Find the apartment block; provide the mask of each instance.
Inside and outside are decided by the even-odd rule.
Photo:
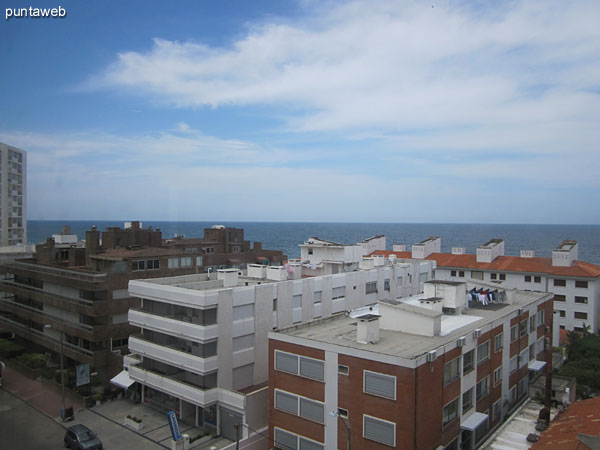
[[[295,327],[318,318],[326,318],[341,312],[362,307],[374,307],[383,299],[410,295],[421,278],[431,278],[434,266],[432,261],[392,261],[377,257],[364,260],[365,268],[321,276],[307,276],[304,272],[307,261],[278,266],[248,265],[247,270],[220,269],[215,272],[150,280],[132,280],[129,284],[129,294],[141,299],[141,306],[129,311],[129,323],[141,329],[140,334],[129,337],[129,348],[132,354],[125,362],[128,377],[141,385],[143,401],[161,410],[175,410],[180,419],[197,426],[203,426],[235,441],[235,425],[243,422],[243,439],[248,438],[248,429],[261,430],[267,426],[269,364],[268,331],[278,328]]]
[[[477,282],[426,281],[424,295],[398,300],[382,299],[376,307],[320,319],[297,326],[269,331],[269,435],[279,449],[346,449],[350,446],[362,449],[474,449],[526,398],[529,381],[536,378],[544,368],[551,369],[546,361],[551,352],[549,340],[552,324],[552,294],[520,291]],[[475,290],[496,291],[488,304],[468,302],[467,293]]]
[[[128,353],[128,337],[140,331],[128,322],[128,310],[140,306],[140,300],[128,293],[128,284],[130,280],[200,273],[208,269],[207,262],[224,267],[230,259],[253,262],[273,259],[276,264],[284,257],[281,251],[262,251],[256,247],[242,255],[226,253],[227,247],[216,238],[208,238],[204,244],[215,251],[206,256],[201,242],[178,239],[175,244],[163,243],[161,230],[143,229],[138,222],[130,222],[124,228],[111,227],[102,232],[95,227],[87,231],[85,242],[81,242],[67,228],[37,246],[35,257],[0,263],[0,273],[6,274],[0,282],[0,326],[16,334],[18,339],[42,351],[59,352],[61,338],[64,342],[64,352],[67,367],[87,362],[105,383],[123,369],[123,355]],[[231,232],[243,236],[238,229],[218,228],[221,234]]]
[[[0,247],[19,245],[27,244],[26,190],[27,182],[27,156],[26,152],[15,147],[0,142]]]
[[[550,292],[554,294],[554,305],[557,316],[556,327],[560,329],[582,331],[584,326],[589,326],[594,333],[600,332],[600,266],[582,261],[578,259],[578,242],[570,240],[562,241],[553,252],[551,258],[536,257],[533,250],[521,250],[519,256],[504,256],[504,241],[500,239],[491,239],[476,249],[476,254],[468,254],[463,247],[454,247],[451,253],[440,253],[440,246],[421,252],[421,243],[413,245],[412,252],[400,247],[393,251],[377,250],[372,255],[403,258],[409,257],[436,261],[437,265],[435,273],[435,279],[458,281],[482,281],[504,287],[543,292]]]

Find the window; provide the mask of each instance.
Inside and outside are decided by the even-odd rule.
[[[519,355],[519,368],[521,368],[525,367],[528,363],[529,359],[529,348],[525,348]]]
[[[510,359],[509,368],[510,373],[511,373],[517,370],[518,366],[518,356],[515,356]]]
[[[443,407],[443,427],[455,419],[458,415],[458,403],[459,399],[457,398]]]
[[[462,398],[462,410],[463,414],[467,411],[473,407],[473,394],[474,388],[470,388],[469,390],[463,393]]]
[[[254,304],[249,304],[247,305],[237,306],[233,308],[233,321],[251,318],[254,317]]]
[[[249,334],[244,336],[234,337],[233,340],[233,350],[234,352],[254,347],[254,334]]]
[[[559,314],[559,316],[563,318],[566,317],[566,314],[564,310],[558,310]]]
[[[489,375],[487,376],[477,383],[476,388],[476,401],[480,401],[483,398],[489,394]]]
[[[517,325],[513,325],[515,326],[512,326],[510,332],[511,330],[511,342],[514,342],[517,338]]]
[[[132,261],[132,271],[141,271],[145,270],[145,261],[141,260],[139,261]]]
[[[148,270],[156,270],[160,268],[160,261],[157,259],[153,260],[148,260],[147,262],[147,266]]]
[[[521,337],[525,336],[528,333],[527,328],[527,319],[524,320],[519,323],[519,336]]]
[[[311,255],[313,255],[313,249],[311,248],[308,249],[308,254]]]
[[[555,294],[554,297],[554,301],[557,302],[555,301],[561,302],[565,302],[566,300],[566,296],[564,295],[559,295]]]
[[[384,290],[386,291],[390,291],[390,281],[389,279],[385,279],[384,282]]]
[[[463,277],[464,279],[465,273],[464,271],[459,271],[458,275],[459,277]]]
[[[529,328],[530,332],[531,332],[535,331],[536,327],[536,315],[532,315],[529,319]]]
[[[506,274],[499,274],[499,278],[501,281],[505,281],[506,279]]]
[[[574,318],[577,319],[582,319],[587,320],[588,316],[588,314],[584,312],[574,312]]]
[[[367,282],[366,285],[366,294],[376,293],[377,291],[377,282]]]
[[[444,364],[443,380],[443,384],[445,385],[455,380],[459,377],[460,373],[460,367],[459,363],[461,358],[456,358]]]
[[[338,365],[338,374],[345,375],[349,375],[349,367],[344,365]]]
[[[348,410],[342,408],[338,408],[338,416],[347,419],[349,414]]]
[[[493,416],[491,420],[496,421],[500,419],[502,414],[502,399],[498,399],[493,405]]]
[[[371,416],[363,415],[363,437],[392,447],[396,447],[396,423],[377,418]]]
[[[279,428],[275,428],[274,433],[274,443],[276,448],[288,449],[293,450],[298,450],[298,437],[296,434],[290,433]]]
[[[588,288],[588,281],[575,281],[575,287],[578,288]]]
[[[314,303],[321,303],[322,293],[322,291],[317,291],[315,292],[314,293],[314,299],[313,297]]]
[[[496,369],[495,369],[493,374],[494,378],[494,386],[497,386],[502,380],[502,366],[501,366]]]
[[[457,271],[455,270],[451,270],[451,275],[452,277],[456,277]]]
[[[494,338],[494,344],[495,352],[497,352],[503,348],[503,333],[498,333]]]
[[[517,391],[518,399],[527,393],[528,383],[528,376],[523,377],[518,383]]]
[[[525,275],[524,277],[524,281],[528,283],[530,283],[532,281],[532,277],[529,275]]]
[[[470,350],[470,351],[464,354],[463,357],[463,374],[466,374],[472,370],[473,370],[474,366],[474,350]]]
[[[458,437],[451,442],[442,449],[445,450],[459,450],[458,441],[459,440]]]
[[[275,350],[275,369],[319,381],[324,381],[324,361],[307,357]]]
[[[537,283],[541,283],[541,277],[539,276],[534,276],[534,282]]]
[[[540,326],[544,325],[545,321],[545,310],[542,309],[537,312],[538,319],[537,317],[538,326]]]
[[[565,287],[566,285],[566,280],[562,279],[554,279],[553,281],[553,285],[559,287]]]
[[[179,258],[175,258],[169,258],[168,261],[168,268],[171,269],[179,268]]]
[[[576,296],[574,297],[575,303],[583,304],[587,304],[588,302],[588,297]]]
[[[480,364],[489,358],[490,350],[490,341],[486,341],[486,342],[478,346],[477,351],[477,362],[478,366]]]
[[[364,370],[363,385],[363,392],[395,400],[396,398],[396,377],[392,376]]]
[[[215,248],[213,247],[207,247],[202,249],[202,251],[206,254],[214,254],[215,252]]]
[[[492,280],[496,280],[497,278],[497,274],[495,273],[491,273],[490,275],[490,279]]]
[[[187,256],[185,257],[181,257],[181,267],[191,267],[192,265],[192,258],[191,256]]]
[[[481,280],[485,279],[482,277],[484,276],[482,271],[471,271],[471,278]]]
[[[535,357],[535,343],[531,343],[533,344],[529,345],[529,359],[530,361],[534,359]]]
[[[301,308],[302,306],[302,295],[300,294],[296,295],[294,295],[292,299],[292,307],[295,308]]]
[[[324,423],[324,404],[320,402],[303,397],[290,393],[276,389],[275,392],[275,408],[279,409],[294,415],[319,423]]]
[[[536,341],[536,355],[544,351],[544,339],[543,337]]]
[[[403,286],[403,278],[404,277],[401,276],[397,277],[397,286]]]
[[[202,267],[203,263],[202,258],[202,256],[196,256],[196,266],[198,267]]]
[[[337,287],[332,289],[332,300],[340,299],[345,297],[345,286],[340,286],[342,287]]]
[[[277,298],[273,299],[273,309],[272,307],[273,312],[276,312],[277,310]]]

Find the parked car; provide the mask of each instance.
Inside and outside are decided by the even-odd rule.
[[[79,450],[102,450],[103,448],[102,442],[98,439],[96,433],[84,425],[78,424],[68,428],[64,438],[64,447]]]

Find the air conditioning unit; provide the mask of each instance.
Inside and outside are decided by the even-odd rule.
[[[434,350],[427,353],[426,357],[427,362],[431,362],[435,361],[437,353],[436,350]]]
[[[457,345],[458,347],[462,347],[466,345],[466,337],[462,336],[464,337],[460,337],[457,341]]]
[[[476,339],[480,337],[481,333],[481,329],[475,329],[473,333],[473,338]]]

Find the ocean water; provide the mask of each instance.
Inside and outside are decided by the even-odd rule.
[[[505,255],[519,255],[520,249],[535,250],[536,256],[550,257],[553,249],[565,239],[576,240],[579,244],[579,260],[600,264],[600,225],[528,225],[506,224],[452,224],[410,223],[406,224],[390,223],[333,223],[283,222],[223,222],[219,224],[245,229],[245,240],[263,242],[263,248],[272,249],[280,249],[291,258],[299,257],[300,251],[298,245],[310,237],[316,236],[341,243],[354,243],[365,238],[381,234],[386,235],[388,248],[391,249],[393,244],[406,244],[408,249],[411,245],[431,236],[440,236],[443,252],[450,252],[452,247],[465,247],[468,253],[474,253],[476,248],[492,238],[500,238],[505,240]],[[40,243],[53,234],[59,234],[63,225],[70,225],[73,233],[84,239],[86,230],[95,224],[101,231],[110,226],[123,226],[123,221],[60,221],[28,220],[28,242],[33,243]],[[162,231],[164,239],[183,234],[187,237],[202,237],[204,228],[212,226],[215,222],[177,222],[143,221],[143,228],[151,226]]]

